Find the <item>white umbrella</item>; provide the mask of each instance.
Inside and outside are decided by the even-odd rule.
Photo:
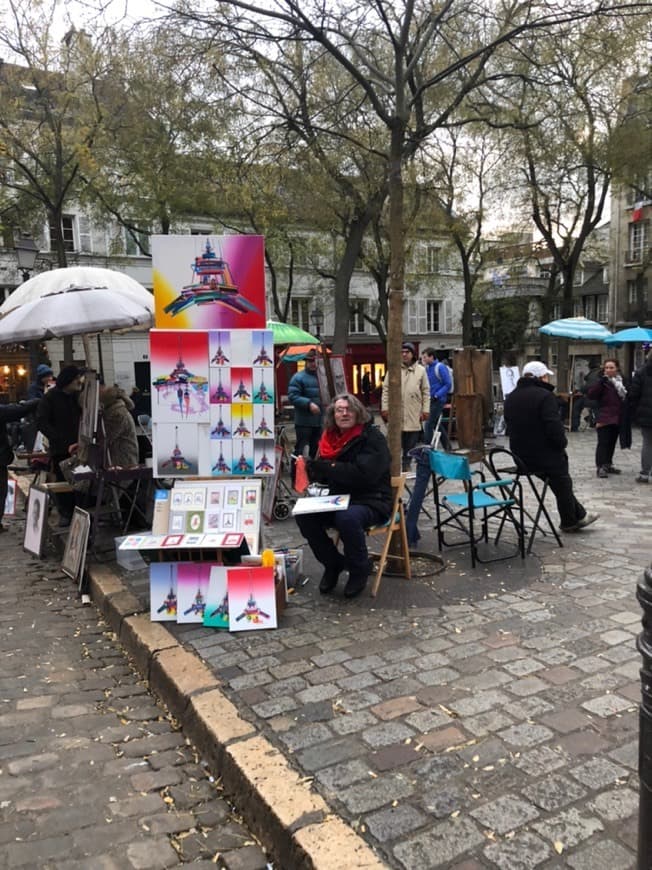
[[[138,282],[123,272],[97,267],[74,266],[47,271],[37,274],[22,284],[10,294],[0,307],[0,316],[26,303],[44,296],[65,291],[71,288],[103,288],[113,292],[117,296],[128,297],[144,305],[152,298],[152,294]]]
[[[0,344],[18,343],[34,340],[45,340],[72,335],[82,336],[107,330],[119,330],[137,327],[150,327],[153,322],[153,297],[148,293],[143,303],[104,288],[70,287],[65,291],[49,294],[25,303],[0,318]],[[90,359],[89,349],[85,339],[86,359]]]

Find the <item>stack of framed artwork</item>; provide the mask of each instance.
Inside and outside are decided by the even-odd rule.
[[[276,627],[273,571],[252,566],[237,568],[200,560],[206,549],[238,547],[245,537],[250,553],[259,553],[263,477],[270,479],[274,472],[274,408],[275,396],[273,335],[265,326],[264,239],[259,236],[153,236],[152,247],[156,328],[150,332],[153,469],[158,478],[175,478],[174,487],[155,512],[156,531],[166,535],[128,536],[121,548],[191,551],[197,558],[191,561],[151,561],[150,572],[152,618],[199,622],[232,629]]]

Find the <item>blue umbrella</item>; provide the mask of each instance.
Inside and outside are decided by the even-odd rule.
[[[624,343],[647,343],[652,344],[652,329],[637,326],[618,331],[604,339],[606,345],[615,345],[619,346]]]
[[[539,328],[539,332],[553,337],[574,340],[601,341],[606,339],[611,334],[608,329],[599,323],[583,317],[570,317],[553,321]]]

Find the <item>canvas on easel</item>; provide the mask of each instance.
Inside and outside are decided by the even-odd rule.
[[[100,384],[98,372],[93,371],[86,371],[84,377],[84,387],[80,394],[81,408],[81,413],[78,436],[79,442],[83,445],[88,445],[96,442],[98,429],[99,407],[99,388]]]

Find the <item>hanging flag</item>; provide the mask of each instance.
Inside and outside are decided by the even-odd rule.
[[[637,222],[641,220],[643,216],[643,202],[639,201],[634,204],[631,217],[631,222]]]

